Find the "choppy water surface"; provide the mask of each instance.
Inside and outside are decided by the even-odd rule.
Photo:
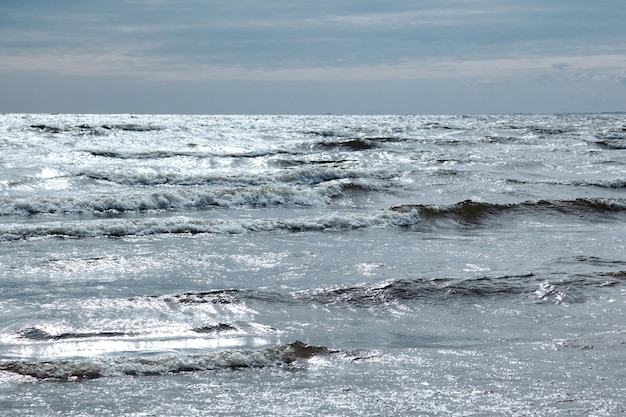
[[[622,115],[398,116],[201,116],[9,114],[0,117],[0,408],[7,415],[618,415],[626,412],[626,193],[626,118]]]

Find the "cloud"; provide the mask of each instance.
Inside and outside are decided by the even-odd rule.
[[[615,83],[622,85],[626,85],[626,68],[616,75],[611,78]]]
[[[573,57],[522,56],[515,58],[493,59],[439,59],[431,58],[408,60],[401,62],[363,64],[359,65],[318,65],[302,66],[297,63],[280,67],[247,65],[233,65],[202,63],[190,63],[165,57],[136,54],[132,49],[114,48],[91,54],[45,54],[6,57],[0,65],[1,70],[17,72],[26,68],[43,72],[54,72],[67,75],[92,76],[130,76],[147,81],[251,80],[260,81],[304,81],[319,80],[324,81],[442,79],[474,79],[468,84],[481,85],[491,85],[507,83],[518,77],[528,78],[545,76],[544,71],[566,60],[571,63],[562,69],[569,71],[563,75],[571,81],[581,81],[593,78],[615,78],[615,73],[626,66],[626,55],[604,55]]]
[[[461,0],[429,3],[404,0],[393,1],[321,0],[311,3],[282,0],[263,2],[248,0],[231,1],[115,0],[105,2],[60,0],[53,5],[42,2],[15,2],[0,6],[0,13],[6,21],[0,27],[0,58],[26,54],[38,56],[48,53],[59,55],[105,55],[123,47],[125,54],[148,62],[179,61],[191,65],[281,69],[297,67],[304,69],[312,67],[372,66],[430,59],[453,60],[511,58],[534,55],[618,54],[626,52],[626,36],[615,18],[623,7],[604,10],[613,1],[601,0],[589,4],[578,1],[555,0],[548,5],[544,1],[532,0],[519,4],[492,0],[472,1]],[[604,20],[590,20],[596,14]]]
[[[562,70],[571,67],[571,64],[564,62],[558,62],[560,63],[555,63],[551,65],[552,68],[556,70]]]

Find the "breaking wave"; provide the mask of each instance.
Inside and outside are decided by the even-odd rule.
[[[273,218],[257,219],[237,219],[229,220],[177,217],[162,219],[103,219],[69,222],[47,222],[9,225],[0,229],[0,240],[14,240],[47,237],[81,238],[142,236],[161,234],[241,234],[255,232],[291,232],[341,230],[350,230],[366,228],[410,227],[420,220],[416,211],[400,212],[382,210],[364,215],[354,214],[336,214],[313,218],[277,219]]]
[[[5,362],[0,364],[0,371],[10,372],[39,379],[76,380],[115,376],[135,376],[164,375],[176,373],[212,370],[220,369],[257,368],[276,366],[288,366],[299,360],[305,360],[318,355],[327,355],[339,352],[322,346],[313,346],[297,341],[292,343],[261,349],[248,349],[228,350],[202,354],[178,355],[150,357],[120,357],[110,358],[106,357],[76,360],[26,361]]]
[[[134,186],[171,185],[185,186],[206,185],[220,185],[233,188],[247,186],[272,186],[278,188],[291,185],[315,185],[330,181],[351,180],[362,182],[393,179],[397,173],[392,171],[368,170],[356,168],[352,169],[340,166],[341,161],[285,161],[279,160],[270,162],[280,165],[290,164],[294,169],[283,171],[260,174],[248,173],[225,176],[218,173],[204,174],[187,174],[174,171],[163,171],[139,170],[135,171],[110,169],[106,171],[80,171],[77,176],[99,181],[105,181],[117,184]]]
[[[626,202],[622,199],[582,199],[549,201],[545,200],[506,204],[479,202],[468,200],[450,205],[403,205],[371,212],[338,212],[316,217],[238,219],[193,218],[182,216],[159,218],[99,218],[88,220],[49,221],[9,224],[0,229],[0,240],[12,240],[41,237],[56,237],[79,238],[142,236],[161,234],[239,234],[259,232],[296,232],[377,228],[461,226],[474,227],[487,225],[491,221],[509,222],[520,216],[573,216],[590,221],[614,220],[626,214]],[[298,195],[297,190],[289,189],[287,195],[280,196],[273,188],[267,197],[257,192],[246,195],[249,189],[244,189],[242,194],[235,197],[226,193],[221,200],[206,196],[181,203],[176,201],[181,195],[153,193],[147,200],[125,202],[121,199],[85,202],[89,206],[86,212],[124,212],[136,210],[167,209],[175,206],[181,208],[195,208],[207,206],[225,206],[242,205],[265,206],[298,202],[297,198],[303,198],[301,204],[311,204],[313,197],[304,193]],[[47,213],[64,212],[63,207],[35,206],[32,201],[29,205],[11,207],[8,213],[6,207],[2,210],[7,215],[19,209],[27,213]],[[314,198],[323,203],[328,196],[327,190]]]
[[[334,151],[355,152],[375,149],[386,143],[399,143],[413,141],[414,139],[392,136],[374,136],[370,137],[339,137],[339,139],[335,138],[333,140],[327,139],[315,142],[307,147],[317,151]]]
[[[305,206],[326,205],[334,198],[341,195],[342,187],[340,183],[331,183],[316,187],[307,187],[269,184],[254,186],[245,186],[222,189],[182,188],[165,188],[139,191],[131,193],[107,194],[79,196],[58,196],[54,195],[36,196],[28,200],[9,198],[0,198],[0,215],[13,215],[26,216],[42,214],[96,214],[119,213],[151,211],[200,209],[210,207],[235,207],[239,206],[262,207],[284,205]]]
[[[616,215],[626,213],[626,203],[623,199],[585,198],[580,198],[573,200],[562,200],[550,201],[544,200],[505,204],[479,202],[471,200],[467,200],[450,205],[437,206],[433,205],[405,205],[397,206],[390,209],[399,212],[407,212],[413,210],[417,210],[421,219],[425,222],[435,222],[439,220],[453,220],[455,224],[468,225],[478,225],[489,219],[497,218],[506,214],[525,214],[536,215],[549,213],[557,215],[570,215],[584,217],[592,217]]]
[[[481,276],[462,279],[456,278],[424,278],[388,280],[380,282],[297,291],[289,293],[282,293],[253,289],[227,289],[148,297],[155,299],[184,304],[224,303],[237,304],[253,301],[269,304],[295,304],[306,305],[313,303],[331,306],[361,308],[384,308],[399,303],[423,302],[430,304],[434,303],[465,302],[474,303],[478,299],[510,297],[521,302],[532,302],[571,303],[582,302],[589,293],[585,289],[589,287],[604,288],[624,283],[625,272],[563,276],[558,274],[548,275],[531,273],[521,275],[501,276]]]
[[[530,273],[524,275],[512,276],[482,277],[463,279],[438,278],[434,279],[406,279],[385,281],[385,282],[299,292],[294,295],[298,300],[318,303],[326,305],[346,306],[358,308],[371,308],[392,307],[397,304],[423,302],[428,304],[445,303],[452,301],[474,303],[477,299],[509,297],[521,302],[535,301],[561,304],[580,302],[584,300],[582,288],[590,285],[599,286],[606,286],[607,280],[606,276],[596,278],[586,277],[556,277],[540,276]]]

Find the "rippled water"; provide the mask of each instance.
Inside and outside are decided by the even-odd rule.
[[[626,413],[626,317],[623,310],[626,299],[626,120],[623,115],[388,116],[247,116],[41,115],[0,115],[0,407],[6,415],[615,415]]]

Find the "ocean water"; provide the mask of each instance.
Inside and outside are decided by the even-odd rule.
[[[354,416],[450,415],[461,416],[609,416],[626,414],[626,117],[622,114],[572,115],[401,116],[239,116],[0,114],[0,411],[7,416],[95,416],[102,415],[173,416],[213,415]]]

